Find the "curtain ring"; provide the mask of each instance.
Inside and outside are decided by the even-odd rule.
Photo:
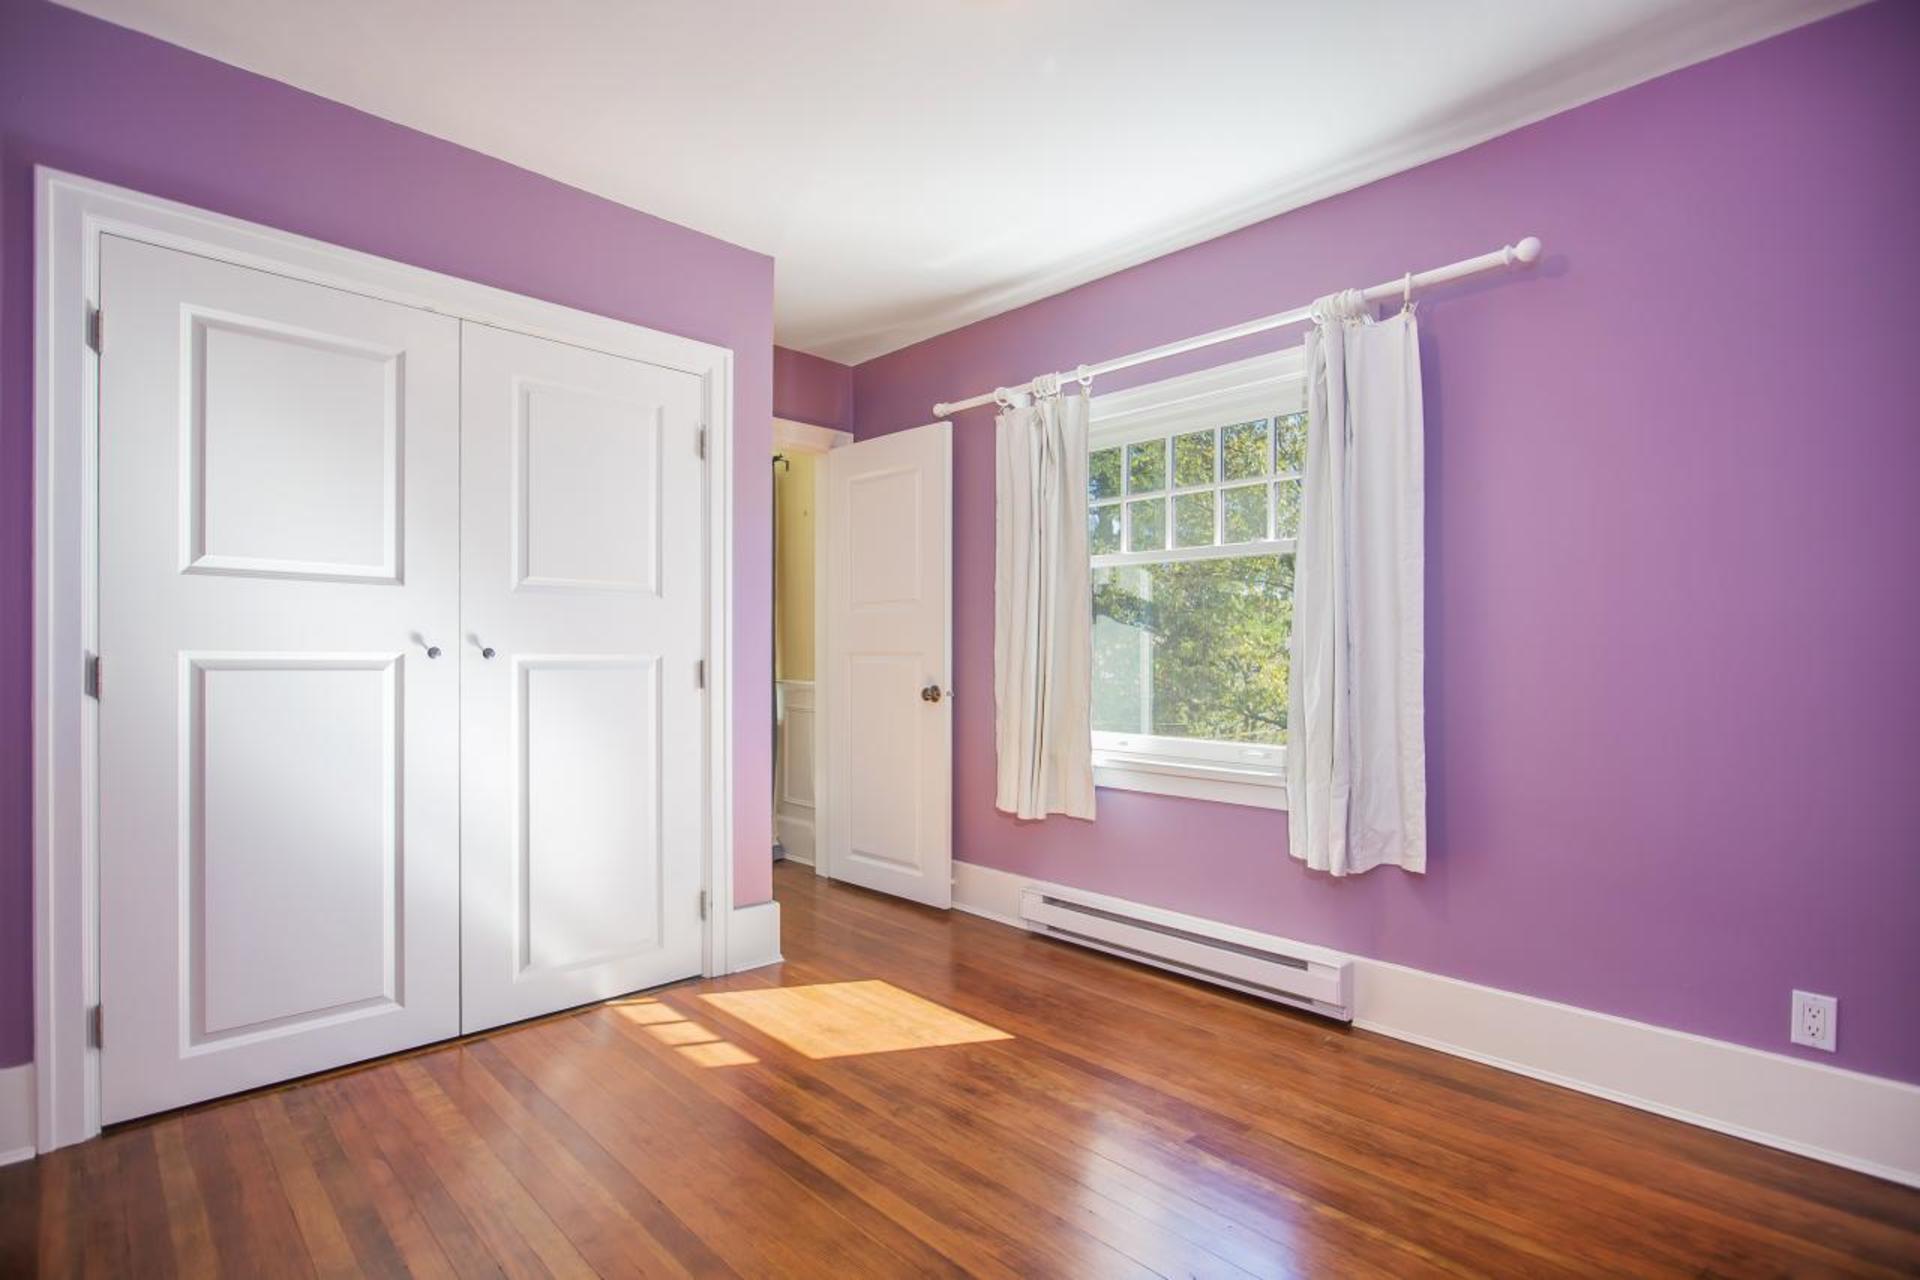
[[[1408,270],[1403,279],[1403,309],[1411,307],[1412,272]]]
[[[1076,380],[1083,389],[1090,389],[1094,376],[1089,366],[1083,363],[1076,370]]]

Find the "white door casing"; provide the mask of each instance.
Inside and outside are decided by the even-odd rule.
[[[701,971],[705,741],[699,665],[705,658],[706,582],[703,540],[702,384],[695,375],[470,323],[463,350],[462,599],[463,1029],[468,1032],[697,974]]]
[[[831,877],[942,908],[951,904],[951,435],[944,422],[850,444],[825,455],[830,496],[826,504],[825,654],[821,686],[827,706],[828,873]]]
[[[102,361],[100,435],[100,641],[102,681],[99,812],[102,1117],[111,1122],[447,1037],[458,1032],[458,544],[459,323],[428,312],[111,236],[102,247],[101,300],[116,324],[112,358]]]

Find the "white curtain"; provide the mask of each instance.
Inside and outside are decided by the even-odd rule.
[[[1376,323],[1359,292],[1350,291],[1319,300],[1306,344],[1308,430],[1292,626],[1287,760],[1290,852],[1314,869],[1347,876],[1388,864],[1421,873],[1427,859],[1424,718],[1424,498],[1423,419],[1417,326],[1411,307]]]
[[[995,611],[995,684],[998,778],[996,807],[1022,818],[1041,818],[1052,812],[1092,820],[1095,807],[1091,752],[1091,577],[1087,536],[1088,402],[1084,386],[1062,396],[1056,386],[1036,393],[1031,405],[1005,408],[997,420],[997,497]]]

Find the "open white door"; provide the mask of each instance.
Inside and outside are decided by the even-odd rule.
[[[828,712],[829,807],[827,873],[833,878],[942,908],[951,906],[951,440],[949,423],[939,423],[837,448],[825,456],[830,497],[826,505],[826,643],[823,690]]]

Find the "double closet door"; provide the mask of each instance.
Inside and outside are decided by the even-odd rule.
[[[111,236],[101,256],[99,523],[99,904],[102,1118],[115,1122],[688,976],[700,970],[706,750],[699,666],[705,652],[706,574],[701,382],[693,375]]]

